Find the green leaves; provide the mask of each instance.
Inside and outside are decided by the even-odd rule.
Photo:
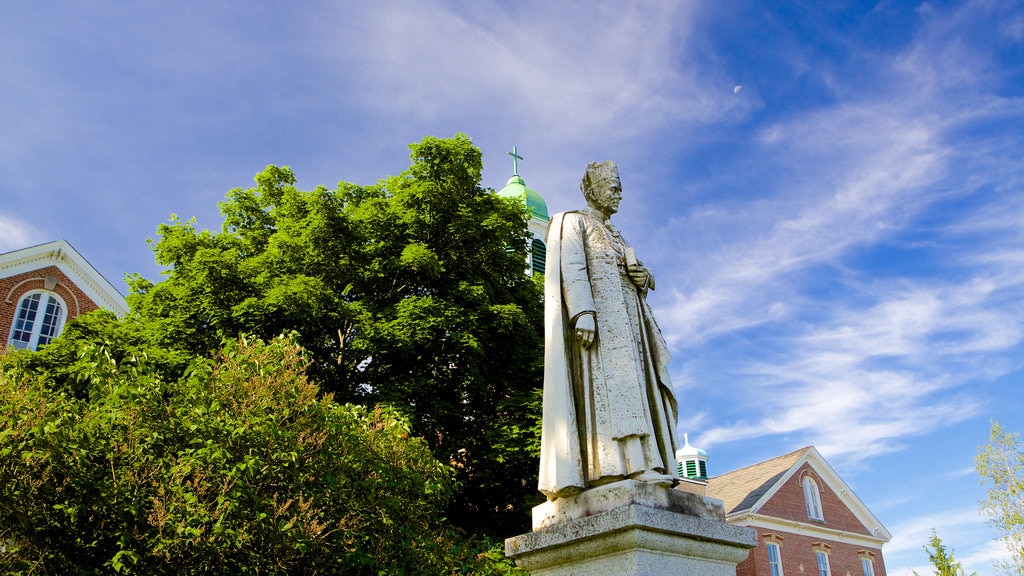
[[[411,165],[402,173],[366,187],[343,182],[333,189],[298,190],[294,173],[286,167],[269,166],[255,177],[255,187],[231,190],[220,206],[225,221],[219,233],[196,230],[194,222],[174,218],[159,228],[160,237],[153,247],[158,262],[169,267],[164,281],[152,284],[133,277],[130,299],[134,328],[146,341],[171,355],[204,356],[214,353],[224,341],[244,333],[267,339],[292,332],[309,356],[308,375],[341,402],[390,404],[409,416],[415,434],[426,439],[438,460],[458,462],[459,495],[452,516],[460,526],[504,537],[528,529],[536,463],[521,435],[539,419],[538,405],[519,402],[541,386],[542,324],[541,289],[523,274],[527,223],[522,209],[481,187],[482,154],[463,133],[450,138],[428,137],[410,146]]]
[[[947,550],[943,542],[934,529],[933,530],[928,545],[924,547],[935,569],[935,576],[966,576],[960,561],[956,561],[953,549]],[[969,576],[977,576],[975,572]],[[915,576],[919,576],[915,571]]]
[[[7,544],[0,558],[3,572],[166,574],[217,573],[385,573],[436,574],[447,570],[452,542],[441,521],[444,508],[455,486],[451,469],[434,459],[424,441],[410,436],[410,425],[392,409],[335,404],[305,378],[303,351],[288,339],[230,341],[214,361],[197,361],[179,381],[165,385],[144,362],[130,367],[85,363],[79,367],[94,384],[90,398],[77,400],[47,388],[14,358],[0,358],[0,536]],[[86,355],[107,358],[99,345]]]
[[[157,263],[168,267],[161,282],[129,276],[131,314],[120,321],[107,312],[90,313],[68,323],[62,336],[38,352],[0,358],[0,541],[9,543],[0,554],[0,572],[184,574],[196,573],[433,574],[475,569],[513,574],[487,539],[461,532],[505,537],[529,529],[529,508],[539,499],[535,487],[543,326],[540,287],[523,275],[526,241],[525,212],[480,186],[482,157],[465,134],[447,139],[429,137],[412,146],[409,169],[368,187],[343,182],[333,189],[298,190],[290,169],[271,165],[255,177],[255,187],[231,189],[220,208],[225,220],[219,232],[197,230],[195,222],[172,216],[152,244]]]
[[[1010,574],[1024,574],[1024,447],[1019,433],[1008,433],[998,422],[992,422],[989,442],[979,448],[975,464],[981,483],[988,489],[988,498],[981,503],[981,510],[990,517],[989,523],[1000,531],[1012,558],[1010,562],[999,564],[1000,568]]]

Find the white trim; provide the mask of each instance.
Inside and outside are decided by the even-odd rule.
[[[5,278],[42,269],[48,266],[55,266],[85,294],[99,306],[113,312],[119,316],[124,316],[129,312],[124,296],[64,239],[48,243],[0,254],[0,278]]]
[[[848,532],[824,527],[815,522],[797,522],[759,514],[739,513],[727,515],[726,521],[731,524],[751,527],[785,533],[800,534],[832,541],[852,543],[881,550],[882,546],[889,539]]]
[[[53,334],[48,336],[48,341],[44,345],[59,337],[62,332],[68,318],[68,307],[66,301],[58,294],[52,290],[40,289],[34,289],[25,292],[19,296],[14,308],[14,315],[9,332],[6,346],[18,349],[38,350],[43,326],[51,301],[55,303],[57,310]],[[40,295],[35,312],[31,320],[32,327],[28,330],[18,329],[19,322],[22,310],[27,300],[36,294]],[[25,345],[23,348],[14,344],[14,334],[18,331],[27,332],[29,336],[28,341],[18,340]]]
[[[805,502],[805,507],[808,518],[816,520],[824,521],[823,512],[819,487],[811,474],[805,474],[801,480],[801,485],[803,490]]]
[[[823,549],[815,549],[816,562],[818,565],[818,570],[819,576],[831,576],[831,571],[829,555],[828,551]]]
[[[738,515],[750,514],[757,515],[760,509],[794,476],[804,463],[809,463],[819,477],[844,503],[861,523],[885,542],[891,540],[892,536],[813,446],[809,446],[804,453],[751,507],[738,513]]]
[[[782,559],[781,546],[777,541],[765,541],[765,547],[768,554],[769,568],[769,574],[773,575],[776,570],[772,570],[773,567],[777,568],[778,576],[784,576],[784,563]],[[775,551],[775,562],[772,561],[772,552],[773,546]]]

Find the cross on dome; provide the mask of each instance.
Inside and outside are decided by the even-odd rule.
[[[514,146],[512,151],[507,153],[509,155],[513,158],[514,167],[513,172],[513,176],[518,176],[518,161],[524,159],[521,155],[518,154],[516,145]]]

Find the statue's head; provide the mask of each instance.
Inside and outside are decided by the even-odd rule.
[[[588,163],[580,188],[583,195],[589,205],[608,215],[615,213],[621,200],[621,185],[616,164],[610,160],[600,163],[594,162]]]

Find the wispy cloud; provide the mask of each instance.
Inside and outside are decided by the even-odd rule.
[[[684,236],[691,230],[707,231],[682,255],[689,261],[667,284],[677,286],[673,301],[657,311],[670,344],[692,357],[756,332],[758,348],[717,376],[713,385],[734,391],[732,413],[719,415],[699,440],[705,446],[779,434],[815,444],[826,455],[852,461],[904,448],[906,439],[976,415],[982,406],[979,398],[957,392],[965,383],[995,378],[1020,365],[1010,353],[1024,341],[1024,212],[1020,187],[1024,170],[1015,160],[1024,150],[1017,140],[983,127],[995,122],[1024,119],[1021,102],[983,89],[986,81],[995,85],[983,51],[958,38],[958,19],[974,17],[967,7],[946,19],[926,14],[921,35],[897,58],[876,62],[875,90],[854,92],[836,80],[829,83],[840,94],[857,94],[812,111],[790,115],[762,129],[752,147],[764,160],[758,165],[766,191],[754,205],[699,207],[690,217],[677,219],[664,237]],[[887,274],[862,268],[863,258],[893,258]]]
[[[41,241],[38,232],[30,225],[10,216],[0,213],[0,253],[18,249],[33,245]]]
[[[976,508],[964,508],[913,517],[891,527],[893,538],[885,547],[887,572],[896,575],[909,575],[913,573],[928,574],[933,572],[934,568],[929,562],[924,548],[928,543],[933,529],[942,540],[948,551],[952,551],[967,573],[976,571],[981,574],[991,573],[993,562],[1009,560],[1010,553],[1002,542],[992,538],[992,532],[987,528]],[[973,551],[967,554],[962,552],[968,548]]]
[[[643,1],[624,4],[558,3],[526,2],[513,5],[484,1],[456,7],[422,2],[401,2],[401,8],[332,6],[321,15],[317,29],[334,31],[321,37],[321,49],[339,75],[358,89],[360,105],[385,111],[396,118],[427,122],[442,117],[470,118],[483,114],[494,128],[514,126],[556,150],[567,144],[639,134],[670,121],[715,119],[743,101],[716,96],[722,91],[713,80],[677,63],[687,59],[687,38],[695,5]],[[370,44],[372,50],[354,50],[350,47]]]

